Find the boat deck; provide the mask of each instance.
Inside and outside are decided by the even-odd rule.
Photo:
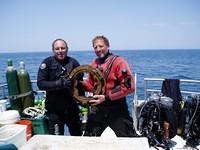
[[[31,138],[26,144],[19,148],[19,150],[58,150],[56,149],[62,150],[66,150],[64,149],[71,150],[102,150],[134,150],[132,149],[139,150],[157,150],[155,149],[163,150],[163,148],[159,147],[149,147],[149,145],[148,141],[146,137],[128,138],[127,137],[121,138],[116,137],[113,131],[108,127],[104,132],[101,137],[85,137],[81,136],[77,137],[73,136],[67,136],[45,135],[36,135]],[[176,150],[194,150],[195,148],[190,147],[186,146],[186,141],[184,140],[179,136],[176,136],[170,140],[171,145],[169,149]],[[199,146],[195,149],[200,149],[200,144]]]
[[[83,137],[67,136],[47,135],[35,135],[23,146],[18,149],[21,150],[67,150],[117,150],[131,150],[135,149],[140,150],[148,150],[149,148],[147,138],[144,137],[140,138],[120,138],[114,137],[116,138],[107,137],[109,138],[103,137]]]

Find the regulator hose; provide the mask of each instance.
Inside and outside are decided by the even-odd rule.
[[[105,80],[100,70],[89,65],[82,65],[80,66],[75,68],[69,75],[65,75],[65,77],[67,77],[73,81],[75,83],[77,79],[78,76],[84,73],[88,73],[94,77],[95,81],[96,83],[97,81],[97,86],[94,87],[93,94],[94,95],[104,94],[105,90]],[[79,102],[84,105],[88,105],[89,100],[93,99],[91,98],[93,97],[88,97],[81,95],[79,95],[79,91],[77,85],[75,84],[73,84],[72,90],[72,94],[75,100]]]

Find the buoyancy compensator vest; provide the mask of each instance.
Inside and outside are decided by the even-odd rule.
[[[140,112],[139,117],[139,130],[142,135],[147,137],[150,145],[153,146],[160,146],[165,148],[168,144],[168,140],[176,135],[176,131],[174,123],[173,112],[173,101],[170,97],[161,96],[161,94],[159,94],[153,93],[143,105]]]
[[[190,146],[195,147],[200,144],[199,141],[200,143],[200,95],[192,95],[187,97],[184,102],[184,106],[182,111],[183,117],[183,135],[182,135],[185,140],[186,140],[186,144]]]

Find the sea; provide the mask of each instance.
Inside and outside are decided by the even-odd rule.
[[[144,82],[144,78],[180,79],[185,79],[200,80],[200,49],[180,49],[176,50],[176,49],[171,50],[164,49],[160,50],[115,50],[111,51],[113,54],[121,56],[125,58],[129,64],[132,70],[132,74],[137,74],[137,93],[138,99],[144,99],[144,90],[145,86]],[[28,52],[6,53],[0,53],[0,83],[6,83],[6,78],[5,74],[7,65],[7,60],[12,59],[14,67],[19,71],[19,65],[20,61],[23,61],[30,76],[31,80],[36,80],[39,66],[43,59],[51,55],[53,55],[51,50],[48,52]],[[79,61],[81,65],[89,64],[96,56],[92,49],[87,51],[69,51],[68,55],[74,57]],[[181,90],[190,90],[200,92],[200,83],[196,85],[191,84],[181,86]],[[153,88],[161,89],[162,83],[150,83]],[[128,96],[128,101],[130,104],[133,99],[134,93]]]

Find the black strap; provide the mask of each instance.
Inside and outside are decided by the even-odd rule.
[[[16,99],[20,98],[31,95],[33,92],[34,91],[30,91],[28,92],[16,95],[11,95],[7,97],[12,100],[16,100]]]
[[[107,80],[107,78],[111,70],[111,66],[112,68],[113,63],[118,56],[116,55],[114,56],[113,56],[111,61],[110,61],[109,65],[106,70],[104,76],[105,80]]]

